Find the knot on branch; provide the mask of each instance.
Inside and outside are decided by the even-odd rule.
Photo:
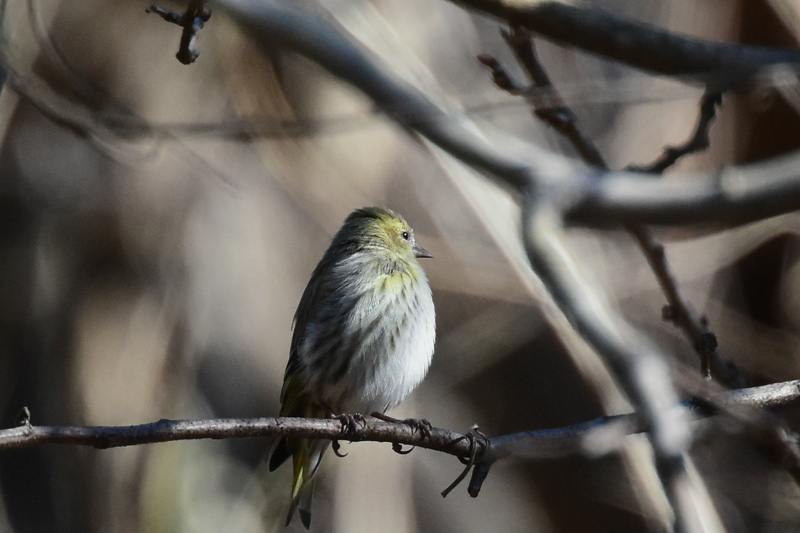
[[[662,307],[662,320],[669,323],[676,324],[679,320],[680,316],[680,312],[672,305],[667,304]]]
[[[716,350],[718,346],[718,342],[716,337],[714,333],[710,332],[704,332],[697,341],[695,345],[695,349],[700,353],[710,353]]]

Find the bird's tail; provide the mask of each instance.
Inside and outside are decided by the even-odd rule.
[[[271,453],[269,464],[270,471],[274,470],[292,454],[293,461],[292,501],[289,508],[286,524],[288,527],[296,511],[297,511],[304,526],[309,529],[311,520],[311,504],[314,486],[314,478],[324,453],[329,445],[329,441],[312,439],[289,439],[281,438]]]

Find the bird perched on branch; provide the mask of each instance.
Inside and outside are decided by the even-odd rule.
[[[281,416],[323,418],[339,415],[356,416],[385,412],[402,402],[426,376],[432,357],[435,338],[435,311],[427,278],[417,259],[433,257],[416,240],[412,229],[402,216],[388,209],[369,207],[356,210],[349,215],[313,272],[296,311],[290,353],[281,394]],[[310,527],[314,475],[329,444],[329,440],[281,438],[272,449],[268,470],[273,471],[292,455],[294,471],[287,525],[297,510],[305,527]]]

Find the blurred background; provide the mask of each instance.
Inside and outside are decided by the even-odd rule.
[[[630,409],[606,371],[567,328],[528,267],[519,243],[518,208],[511,197],[425,142],[413,139],[315,64],[282,50],[258,50],[221,11],[214,13],[199,37],[200,58],[190,67],[177,63],[180,29],[146,13],[147,1],[4,1],[0,48],[5,85],[0,96],[0,425],[12,427],[22,406],[30,407],[33,425],[128,425],[170,418],[275,416],[289,345],[293,313],[311,272],[346,215],[357,206],[384,205],[404,214],[435,259],[425,262],[437,310],[437,347],[429,378],[393,415],[425,417],[435,425],[465,432],[475,423],[489,435],[566,425]],[[477,500],[461,485],[445,500],[438,495],[463,469],[456,459],[424,450],[397,456],[388,444],[343,444],[347,458],[327,457],[317,484],[312,531],[596,531],[663,531],[668,519],[643,439],[634,436],[623,451],[607,456],[496,464]],[[171,443],[109,450],[56,446],[0,452],[0,532],[257,532],[282,530],[289,497],[289,470],[264,474],[265,439]],[[721,352],[760,383],[796,379],[800,373],[799,218],[791,214],[744,227],[659,232],[682,283],[719,338]],[[529,114],[524,102],[497,90],[474,56],[488,52],[524,80],[499,33],[502,25],[441,0],[321,0],[302,4],[340,24],[415,84],[477,120],[572,157],[569,145]],[[575,51],[540,41],[541,61],[613,168],[650,162],[666,144],[683,142],[694,126],[701,89],[657,78]],[[796,531],[800,526],[800,490],[753,440],[722,422],[702,434],[693,448],[694,462],[728,531]],[[800,30],[795,3],[777,0],[611,0],[594,2],[605,9],[706,39],[796,47]],[[690,345],[660,316],[664,301],[644,259],[624,232],[574,229],[568,243],[598,286],[672,355],[675,371],[695,373],[700,365]],[[683,160],[676,169],[710,171],[785,153],[800,145],[798,113],[769,90],[725,97],[706,153]],[[791,424],[798,413],[782,409]]]

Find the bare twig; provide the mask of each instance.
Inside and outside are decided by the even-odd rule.
[[[478,61],[487,67],[492,71],[492,79],[496,86],[512,95],[519,95],[524,93],[525,89],[503,66],[496,58],[488,54],[483,53],[477,56]]]
[[[718,382],[729,387],[741,387],[749,384],[749,379],[732,363],[723,358],[717,351],[718,344],[715,334],[711,331],[705,318],[699,314],[680,286],[674,271],[668,261],[663,247],[656,239],[652,232],[639,225],[628,224],[626,227],[643,250],[648,261],[668,302],[662,312],[662,317],[676,325],[689,340],[700,357],[701,374],[706,378],[714,377]]]
[[[584,161],[591,166],[607,170],[608,166],[599,151],[589,137],[585,135],[574,112],[565,103],[553,85],[547,73],[538,60],[533,42],[528,32],[515,25],[511,32],[503,31],[502,35],[527,73],[534,87],[546,90],[549,97],[544,103],[541,99],[534,99],[528,100],[534,108],[535,115],[543,120],[570,141]]]
[[[185,440],[284,436],[338,440],[388,442],[410,445],[444,452],[452,455],[468,457],[475,446],[480,454],[485,448],[485,442],[476,439],[473,445],[464,434],[432,427],[429,435],[424,435],[409,424],[402,422],[386,422],[375,419],[366,419],[364,424],[347,425],[336,419],[277,418],[190,420],[171,420],[163,419],[156,422],[131,426],[44,426],[32,425],[29,420],[17,427],[0,430],[0,449],[21,448],[52,444],[86,445],[100,449]]]
[[[709,147],[709,134],[710,126],[716,115],[716,110],[722,101],[722,94],[718,92],[707,91],[701,99],[698,120],[694,132],[687,141],[680,145],[666,147],[659,158],[651,164],[644,166],[629,165],[626,170],[637,172],[660,174],[678,161],[681,157],[704,150]]]
[[[186,11],[180,14],[168,10],[154,4],[147,8],[146,12],[151,13],[155,13],[166,21],[179,26],[183,27],[180,45],[176,57],[181,63],[187,65],[193,63],[200,54],[196,47],[196,42],[199,31],[203,28],[204,23],[208,21],[211,15],[211,11],[205,8],[203,0],[189,0]]]

